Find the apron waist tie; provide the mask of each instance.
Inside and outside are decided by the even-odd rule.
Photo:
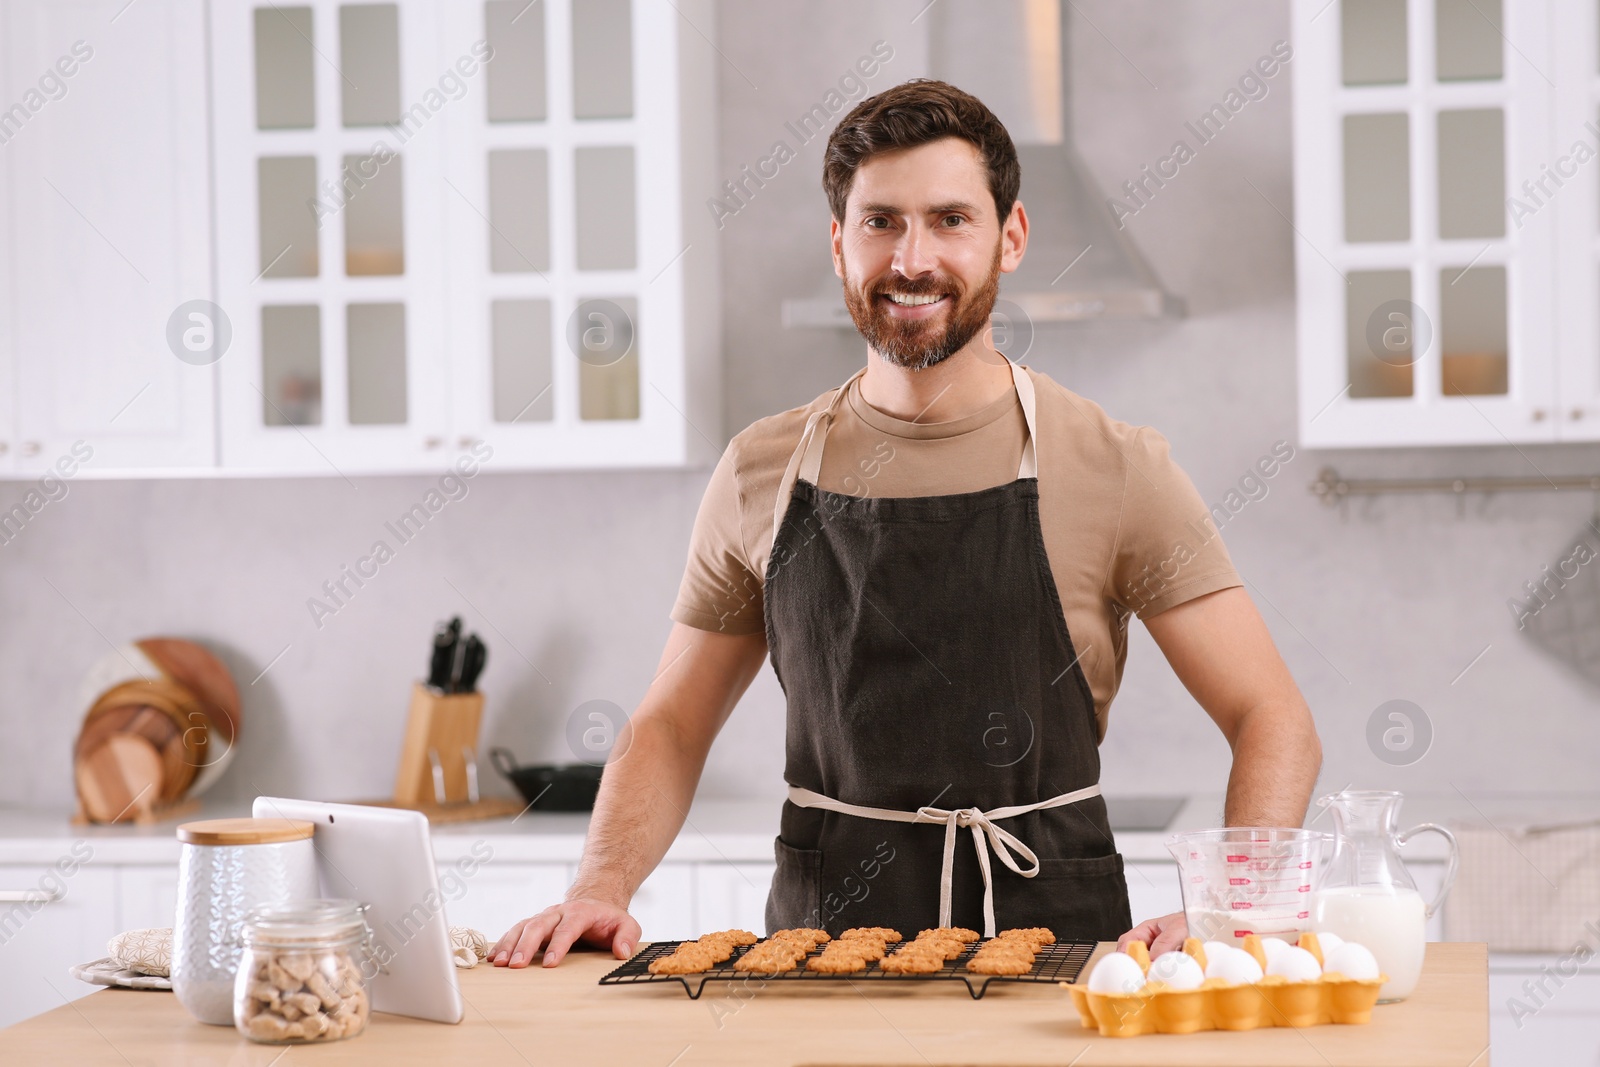
[[[1034,878],[1040,871],[1038,856],[1019,838],[998,826],[995,822],[1031,812],[1064,806],[1101,794],[1099,783],[1032,804],[1001,807],[985,811],[977,808],[947,809],[925,806],[913,812],[848,804],[805,788],[788,785],[788,799],[798,807],[821,809],[870,819],[907,823],[943,824],[945,828],[940,890],[939,926],[951,926],[953,861],[958,827],[970,828],[984,884],[984,937],[996,935],[990,855],[991,848],[1006,867],[1025,878]],[[1029,865],[1026,869],[1018,865],[1019,856]]]

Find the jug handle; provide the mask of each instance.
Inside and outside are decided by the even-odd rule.
[[[1459,848],[1456,840],[1451,832],[1443,826],[1433,823],[1423,823],[1397,834],[1396,840],[1399,845],[1404,845],[1417,834],[1425,832],[1433,832],[1442,835],[1449,844],[1449,855],[1446,871],[1440,888],[1434,900],[1426,905],[1425,917],[1431,919],[1448,894],[1456,877],[1459,865]]]

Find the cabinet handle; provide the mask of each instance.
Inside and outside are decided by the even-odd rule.
[[[54,889],[47,891],[35,889],[28,890],[0,890],[0,903],[29,903],[33,902],[50,903],[62,900],[65,895],[64,890]]]
[[[1534,408],[1531,412],[1531,419],[1535,422],[1540,422],[1544,420],[1547,414],[1544,408]]]
[[[423,444],[425,448],[431,450],[440,448],[444,442],[443,438],[438,436],[429,436],[424,438]]]
[[[1584,416],[1584,409],[1580,408],[1575,408],[1571,410],[1569,417],[1574,421],[1581,420]]]
[[[0,455],[5,454],[9,448],[9,443],[5,441],[0,441]]]
[[[41,450],[40,442],[34,441],[23,442],[21,451],[24,456],[31,457],[37,455]]]
[[[471,436],[461,436],[458,441],[458,447],[462,449],[469,449],[481,442],[479,439]]]

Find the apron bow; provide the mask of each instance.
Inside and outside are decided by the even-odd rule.
[[[951,809],[924,806],[912,812],[848,804],[808,789],[789,785],[789,801],[803,808],[815,808],[879,820],[925,824],[941,824],[945,827],[940,892],[939,926],[951,926],[953,866],[957,831],[963,827],[970,829],[984,883],[984,937],[996,936],[990,850],[1007,868],[1025,878],[1034,878],[1040,871],[1040,859],[1020,838],[997,825],[997,821],[1034,811],[1064,806],[1100,794],[1099,784],[1031,804],[1016,805],[985,810],[974,807]],[[1019,864],[1019,857],[1027,864],[1026,868]]]

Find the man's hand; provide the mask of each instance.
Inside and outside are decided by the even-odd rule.
[[[1152,958],[1168,951],[1180,950],[1188,934],[1184,912],[1181,911],[1146,921],[1121,935],[1116,946],[1120,952],[1134,940],[1146,943]]]
[[[579,898],[546,909],[537,915],[521,921],[504,934],[489,952],[488,957],[495,966],[523,967],[528,965],[541,947],[545,948],[543,966],[550,967],[557,965],[576,941],[581,940],[602,948],[609,947],[619,960],[630,957],[641,933],[641,925],[623,908],[605,901]]]

